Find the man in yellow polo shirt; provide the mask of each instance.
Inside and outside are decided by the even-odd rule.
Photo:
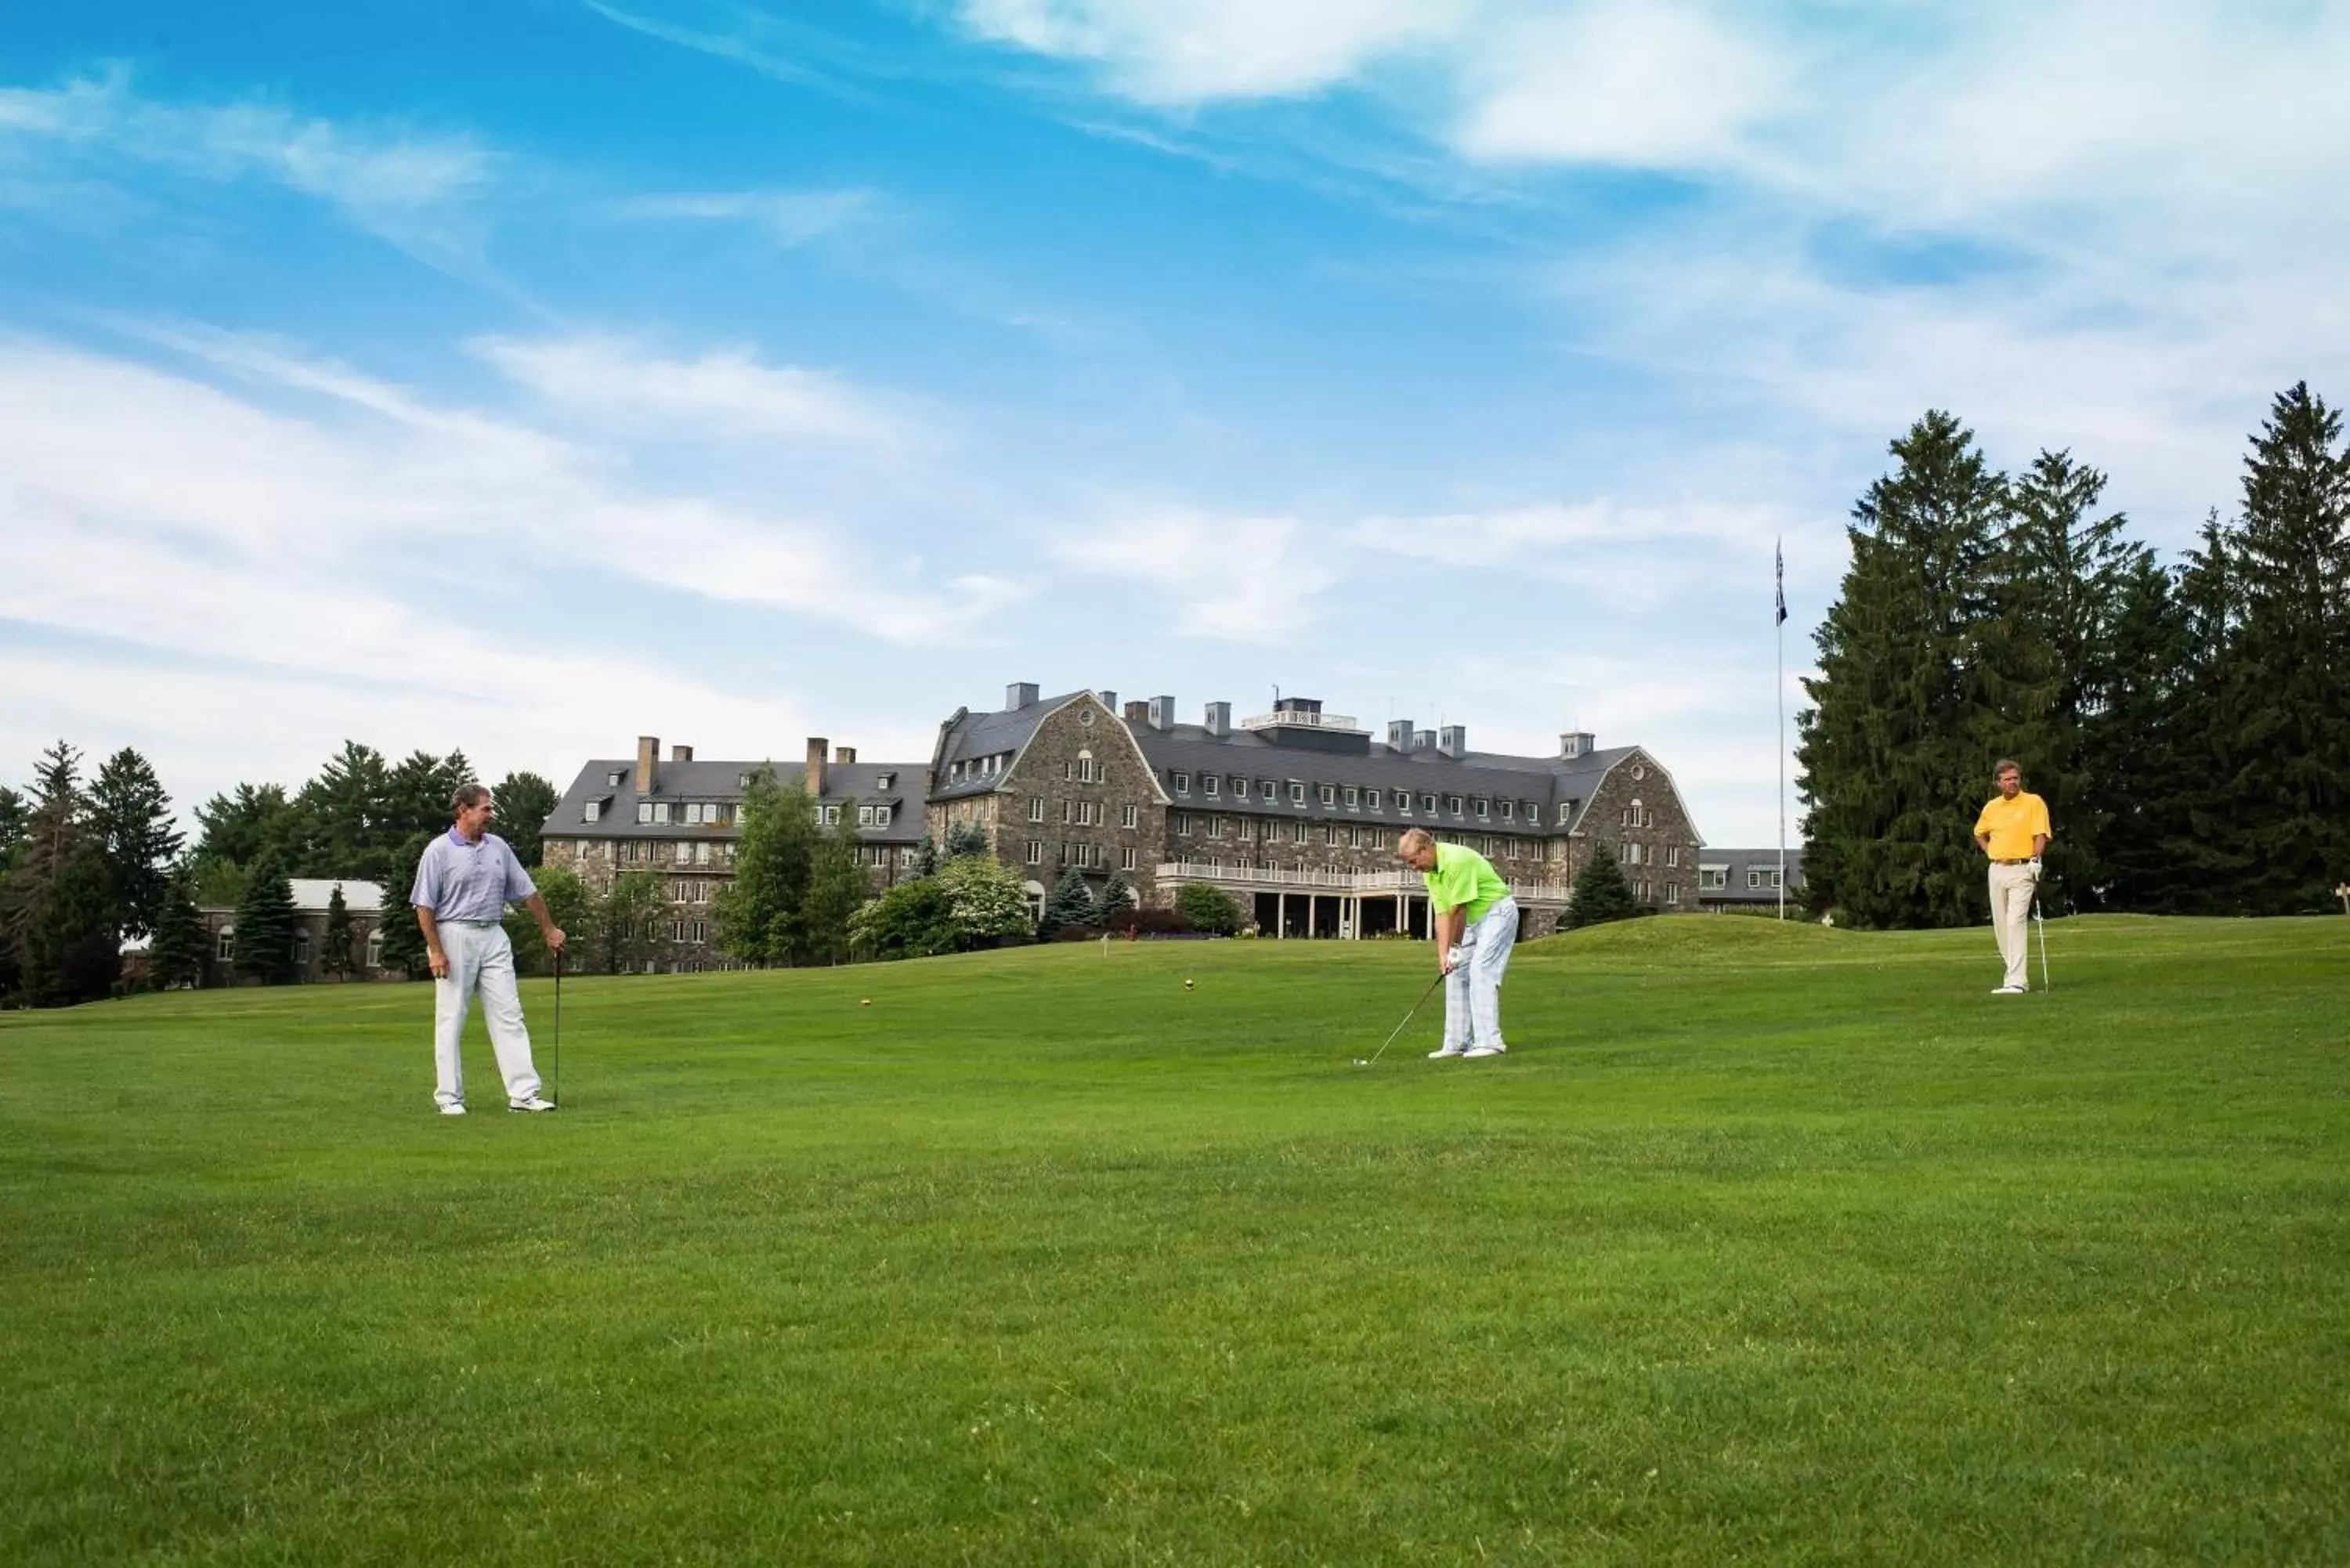
[[[1519,913],[1507,884],[1484,857],[1462,845],[1439,844],[1425,830],[1413,829],[1401,836],[1397,851],[1405,863],[1421,872],[1430,898],[1430,928],[1440,971],[1447,977],[1444,1043],[1430,1058],[1489,1058],[1505,1053],[1499,1014],[1499,991],[1518,931]]]
[[[2040,796],[2022,791],[2020,765],[2009,758],[1995,763],[1994,777],[1998,794],[1983,806],[1974,829],[1975,838],[1989,858],[1989,888],[1992,919],[1999,949],[2006,968],[2004,981],[1992,993],[2003,995],[2023,994],[2028,991],[2029,919],[2042,866],[2042,857],[2052,835],[2047,809]]]

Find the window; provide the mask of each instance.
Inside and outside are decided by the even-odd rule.
[[[882,772],[876,775],[876,788],[885,791],[894,788],[895,777],[894,772]]]
[[[1491,803],[1487,797],[1476,797],[1472,804],[1473,813],[1480,821],[1490,820],[1491,811]]]
[[[1463,814],[1463,798],[1457,794],[1447,797],[1447,808],[1450,814],[1457,817]]]
[[[1412,811],[1412,796],[1409,791],[1398,790],[1393,793],[1394,806],[1399,815],[1409,815]]]
[[[1437,815],[1439,806],[1438,796],[1430,792],[1420,796],[1420,805],[1422,813],[1432,816]]]
[[[1780,886],[1780,877],[1777,867],[1751,867],[1748,872],[1748,886],[1750,889],[1777,889]]]
[[[1294,842],[1303,845],[1308,841],[1309,825],[1301,821],[1294,824]]]
[[[1215,797],[1220,794],[1221,781],[1219,775],[1202,774],[1201,780],[1202,791],[1205,795],[1211,798]]]
[[[1344,803],[1347,809],[1351,810],[1358,809],[1359,802],[1359,789],[1356,786],[1347,786],[1344,791]]]
[[[1370,811],[1378,812],[1383,809],[1385,799],[1384,792],[1378,789],[1369,789],[1365,792],[1365,803]]]
[[[1024,863],[1033,866],[1043,863],[1044,846],[1041,841],[1031,840],[1025,843]]]
[[[1190,814],[1180,812],[1171,814],[1173,828],[1176,835],[1181,836],[1189,836],[1191,833],[1191,823]]]
[[[1644,781],[1646,776],[1646,770],[1643,764],[1635,763],[1629,770],[1630,775],[1635,782]]]
[[[604,803],[599,800],[589,800],[583,805],[582,821],[592,823],[600,821]]]
[[[1632,827],[1646,827],[1653,826],[1652,816],[1641,802],[1636,798],[1622,813],[1622,826]]]
[[[1073,762],[1066,760],[1061,763],[1061,776],[1066,781],[1073,780],[1075,776],[1075,766]]]
[[[1338,829],[1333,825],[1325,825],[1323,830],[1323,842],[1327,846],[1335,846],[1338,841]]]
[[[655,821],[653,811],[653,803],[639,800],[637,810],[637,822],[641,825],[650,824]]]
[[[1043,796],[1031,796],[1028,803],[1027,819],[1032,823],[1041,823],[1045,820],[1045,803]]]
[[[1078,709],[1077,720],[1081,726],[1091,726],[1096,721],[1096,711],[1092,707],[1087,706]]]
[[[1267,805],[1277,805],[1279,800],[1279,790],[1274,781],[1267,779],[1260,781],[1260,796]]]
[[[624,775],[621,771],[613,771],[608,773],[606,776],[606,788],[619,788]]]
[[[1506,822],[1514,820],[1515,802],[1508,800],[1503,800],[1499,803],[1501,819]]]
[[[1650,884],[1644,879],[1637,884],[1637,892],[1639,901],[1645,904],[1651,901]]]
[[[750,787],[754,775],[748,772],[738,774],[737,788],[747,791]]]
[[[1236,836],[1243,841],[1247,841],[1255,836],[1255,826],[1252,819],[1244,817],[1237,819],[1236,829]]]
[[[1642,846],[1635,842],[1626,842],[1619,845],[1618,859],[1620,864],[1626,866],[1637,866],[1642,864]]]
[[[1099,781],[1098,764],[1089,753],[1081,753],[1076,763],[1077,783],[1095,783]],[[1208,786],[1207,793],[1213,794],[1213,779],[1209,779],[1205,781]]]
[[[1122,806],[1122,826],[1128,829],[1133,829],[1139,826],[1139,806],[1129,804]]]
[[[1679,845],[1671,845],[1667,847],[1666,864],[1669,867],[1677,868],[1682,865],[1682,847]]]
[[[310,939],[307,929],[296,932],[294,946],[294,966],[297,971],[306,971],[309,964]]]
[[[1232,792],[1236,798],[1246,799],[1249,794],[1249,781],[1244,777],[1235,775],[1231,779]]]
[[[1065,799],[1064,803],[1063,820],[1065,826],[1072,824],[1076,821],[1075,807],[1075,803]]]
[[[1326,808],[1335,806],[1336,800],[1336,785],[1326,784],[1319,786],[1318,796],[1320,804]]]
[[[1668,882],[1665,886],[1664,902],[1669,906],[1678,905],[1679,901],[1679,884]]]
[[[826,805],[821,809],[821,818],[823,826],[837,826],[840,819],[841,807],[837,805]]]
[[[1726,890],[1728,869],[1727,866],[1706,866],[1700,865],[1699,868],[1698,888],[1700,892],[1711,890]]]
[[[1129,846],[1121,850],[1121,870],[1128,872],[1138,871],[1139,860],[1139,851]]]
[[[1188,795],[1190,791],[1191,776],[1187,772],[1175,771],[1170,774],[1173,793],[1179,796]]]
[[[1305,785],[1300,781],[1291,780],[1288,785],[1289,799],[1292,805],[1302,806],[1305,804]]]
[[[367,944],[365,964],[370,970],[382,968],[382,957],[383,937],[380,930],[370,931]]]
[[[1572,801],[1559,803],[1557,810],[1557,824],[1563,826],[1570,825],[1575,803]]]

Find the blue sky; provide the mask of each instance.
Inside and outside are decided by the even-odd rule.
[[[0,777],[61,733],[95,753],[138,744],[186,803],[242,778],[299,781],[346,736],[556,776],[651,732],[716,755],[793,757],[810,732],[903,758],[926,756],[938,720],[1019,680],[1266,706],[1274,684],[1365,719],[1465,722],[1476,747],[1546,752],[1566,727],[1653,748],[1715,844],[1769,843],[1777,830],[1771,551],[1786,540],[1790,692],[1844,564],[1843,517],[1896,434],[1929,405],[1954,409],[2011,469],[2055,446],[2106,469],[2140,535],[2169,550],[2234,494],[2244,439],[2275,389],[2304,377],[2338,400],[2350,322],[2338,282],[2350,219],[2350,8],[2315,4],[1539,4],[1516,0],[907,0],[794,5],[685,0],[184,7],[91,0],[0,16]]]

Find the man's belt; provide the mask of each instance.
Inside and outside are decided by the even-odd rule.
[[[1991,861],[1992,864],[2003,866],[2031,865],[2031,857],[2020,857],[2012,859],[1995,858]]]

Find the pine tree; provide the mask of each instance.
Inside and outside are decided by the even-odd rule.
[[[973,821],[950,826],[944,846],[944,857],[949,859],[965,856],[989,854],[990,848],[985,830]]]
[[[382,968],[404,979],[414,980],[429,973],[429,952],[411,899],[421,857],[435,834],[429,831],[411,835],[393,855],[390,873],[383,885],[383,899],[377,928],[382,938],[380,958]]]
[[[536,868],[543,863],[543,832],[561,796],[550,780],[529,771],[510,772],[493,790],[496,829],[525,867]]]
[[[382,880],[389,875],[400,846],[414,829],[403,829],[395,820],[389,765],[381,752],[348,739],[296,794],[289,805],[288,866],[297,874],[313,877]]]
[[[1095,906],[1094,895],[1080,870],[1072,866],[1064,872],[1047,900],[1036,930],[1039,939],[1047,939],[1064,927],[1085,927],[1091,919]]]
[[[91,786],[89,826],[105,859],[117,909],[119,930],[125,936],[147,936],[154,931],[172,864],[181,853],[184,837],[172,820],[170,801],[151,764],[136,750],[125,747],[104,763]]]
[[[1085,923],[1107,929],[1113,915],[1135,906],[1137,899],[1130,887],[1120,873],[1113,871],[1095,899],[1088,919]]]
[[[101,849],[89,833],[78,772],[80,753],[62,740],[45,752],[37,765],[32,806],[0,908],[0,947],[9,954],[19,994],[32,1007],[67,1005],[105,995],[120,970],[112,887]]]
[[[1856,503],[1848,534],[1854,556],[1837,600],[1816,635],[1821,675],[1804,683],[1814,706],[1799,716],[1799,787],[1806,803],[1804,879],[1813,902],[1835,907],[1846,922],[1866,928],[1965,924],[1987,916],[1988,898],[1981,856],[1970,836],[1997,750],[2024,753],[2044,732],[2043,694],[2028,662],[2030,636],[2012,604],[2001,604],[1997,550],[2007,488],[1953,417],[1934,410],[1890,446],[1898,465]]]
[[[15,995],[18,988],[18,961],[6,935],[10,879],[24,851],[30,806],[25,797],[14,789],[0,785],[0,1003]]]
[[[1589,861],[1574,881],[1564,922],[1571,929],[1635,917],[1642,913],[1609,844],[1596,843]]]
[[[2242,619],[2242,591],[2233,535],[2214,514],[2206,516],[2198,549],[2189,550],[2177,579],[2174,604],[2180,628],[2168,723],[2175,770],[2168,821],[2174,834],[2162,851],[2170,858],[2171,912],[2199,914],[2241,912],[2238,896],[2251,862],[2235,796],[2237,714],[2240,707],[2235,648]]]
[[[152,951],[153,975],[157,984],[163,988],[201,986],[209,964],[209,943],[193,897],[193,885],[186,867],[181,867],[167,878],[163,898],[158,913]]]
[[[341,884],[338,883],[331,890],[326,917],[319,968],[324,975],[336,980],[347,980],[356,964],[354,929]]]
[[[289,882],[275,852],[266,852],[250,869],[245,897],[237,909],[233,943],[234,968],[265,984],[286,983],[295,978],[295,952],[298,919]]]
[[[2181,908],[2178,852],[2187,834],[2187,786],[2179,711],[2189,667],[2186,618],[2174,594],[2171,575],[2141,552],[2132,566],[2111,631],[2111,673],[2102,706],[2083,722],[2083,764],[2099,800],[2100,909],[2167,914]]]
[[[935,877],[941,868],[941,856],[939,846],[931,836],[926,833],[920,840],[917,849],[914,869],[915,879],[922,879]]]
[[[2244,866],[2237,899],[2245,913],[2293,913],[2326,909],[2332,887],[2350,871],[2350,452],[2341,450],[2342,419],[2303,383],[2279,395],[2245,464],[2241,521],[2234,544],[2242,615],[2230,674],[2234,699],[2231,791]]]
[[[2046,685],[2046,735],[2041,748],[2028,735],[1990,751],[2025,761],[2028,779],[2063,830],[2050,844],[2040,897],[2051,912],[2096,907],[2111,875],[2104,860],[2105,826],[2109,812],[2126,807],[2092,763],[2090,731],[2111,701],[2117,680],[2116,639],[2127,597],[2151,561],[2150,552],[2123,537],[2124,514],[2092,515],[2107,483],[2105,473],[2074,461],[2069,452],[2043,452],[2011,488],[2012,516],[2003,545],[2007,597],[2029,638],[2022,654],[2049,661],[2039,675]]]
[[[719,945],[728,955],[754,964],[792,964],[806,950],[806,905],[821,835],[815,801],[802,789],[782,787],[770,769],[754,774],[739,808],[733,878],[720,893],[718,901]]]

